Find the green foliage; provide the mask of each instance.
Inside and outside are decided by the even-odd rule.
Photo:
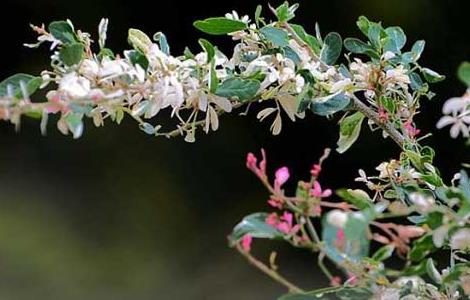
[[[255,96],[258,91],[260,87],[260,83],[258,80],[252,79],[230,78],[221,83],[218,87],[215,93],[216,95],[229,98],[235,98],[243,102],[251,99]]]
[[[386,35],[387,33],[387,37],[385,40],[384,47],[384,51],[390,51],[394,53],[399,54],[401,49],[403,48],[406,43],[406,36],[403,31],[400,27],[395,26],[393,27],[389,27],[385,29]]]
[[[215,55],[215,48],[208,40],[204,39],[199,39],[199,43],[204,50],[207,54],[207,62],[209,63],[214,59]]]
[[[142,53],[148,53],[150,47],[152,43],[151,39],[143,32],[137,29],[129,29],[128,34],[128,40],[131,46],[133,46],[135,50],[139,51]]]
[[[320,98],[312,99],[310,104],[310,108],[312,112],[318,115],[324,116],[331,115],[346,108],[350,102],[350,98],[343,93],[337,93],[324,97]]]
[[[432,83],[434,83],[442,81],[445,79],[445,75],[441,75],[435,71],[432,70],[428,68],[421,68],[421,71],[423,75],[427,82]]]
[[[349,149],[356,141],[360,134],[361,126],[365,116],[361,112],[357,112],[353,114],[344,118],[340,122],[340,136],[336,146],[338,146],[336,150],[340,153],[343,153]]]
[[[354,190],[350,189],[340,189],[336,191],[336,194],[344,200],[352,204],[356,207],[360,209],[365,209],[372,208],[373,204],[372,199],[368,196],[366,192],[363,191],[358,189]]]
[[[235,226],[232,232],[229,237],[229,239],[232,244],[238,241],[244,236],[248,234],[255,238],[278,239],[283,239],[283,234],[275,228],[270,225],[266,224],[267,213],[253,213],[243,218],[243,220]]]
[[[65,44],[72,44],[78,42],[78,39],[75,33],[73,28],[68,21],[54,21],[49,24],[48,29],[52,36],[60,41]]]
[[[264,38],[273,44],[273,46],[280,47],[285,47],[289,45],[288,36],[287,32],[281,29],[271,26],[266,26],[260,29],[260,33],[264,36]]]
[[[36,77],[28,74],[19,73],[11,76],[0,82],[0,97],[8,96],[10,95],[18,99],[24,97],[23,92],[21,86],[21,82],[24,84],[25,90],[28,94],[28,96],[32,95],[39,87],[41,84],[42,80],[40,77]]]
[[[296,4],[289,6],[289,4],[286,0],[283,4],[276,8],[276,15],[280,23],[281,22],[287,22],[294,18],[295,16],[295,11],[298,7],[300,5]]]
[[[68,66],[72,66],[80,63],[82,60],[84,56],[84,45],[81,43],[73,43],[71,44],[67,44],[62,47],[61,48],[59,52],[59,57],[64,64]]]
[[[158,32],[154,34],[153,39],[154,41],[158,42],[160,47],[161,51],[167,55],[171,54],[170,53],[170,47],[167,40],[166,35],[161,32]]]
[[[457,74],[459,79],[470,88],[470,62],[466,62],[468,61],[461,63],[461,65],[459,66]]]
[[[213,35],[222,35],[239,31],[244,30],[248,27],[246,24],[240,21],[228,19],[224,17],[217,17],[213,18],[207,18],[209,19],[195,21],[193,24],[197,29],[205,33]]]
[[[328,65],[332,65],[335,64],[341,53],[342,47],[342,41],[341,37],[338,33],[334,32],[330,32],[325,38],[323,42],[323,45],[320,54],[320,58],[324,63]]]

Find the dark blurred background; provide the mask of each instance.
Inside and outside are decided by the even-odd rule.
[[[134,122],[126,119],[120,127],[113,124],[97,129],[88,123],[85,135],[79,141],[62,135],[51,125],[47,137],[40,136],[38,122],[26,120],[18,134],[10,124],[0,123],[0,298],[13,300],[138,299],[273,299],[284,290],[253,268],[227,246],[226,237],[233,225],[250,212],[267,210],[265,202],[268,195],[254,177],[244,167],[246,153],[264,147],[268,153],[271,170],[283,165],[289,166],[295,180],[307,177],[310,165],[321,155],[324,147],[334,147],[338,133],[336,122],[309,115],[304,121],[293,123],[286,121],[282,134],[276,138],[269,135],[269,123],[260,125],[252,112],[248,117],[228,116],[223,118],[220,130],[207,136],[201,134],[196,144],[187,144],[180,138],[169,140],[149,137],[139,130]],[[17,72],[37,73],[47,67],[49,53],[46,47],[36,50],[23,48],[22,43],[35,41],[35,36],[29,29],[28,24],[48,23],[53,20],[71,18],[76,27],[95,34],[101,17],[110,17],[108,45],[117,52],[127,48],[126,37],[129,26],[142,29],[150,35],[159,30],[166,33],[174,53],[181,53],[186,45],[197,50],[197,39],[202,35],[191,26],[194,20],[223,14],[235,8],[239,13],[253,15],[257,2],[235,0],[215,1],[152,1],[92,0],[70,1],[48,0],[3,0],[2,5],[0,74],[2,78]],[[319,1],[302,1],[296,21],[312,31],[317,20],[323,32],[338,31],[343,36],[361,36],[355,25],[356,18],[362,14],[388,25],[402,25],[410,41],[424,38],[427,43],[421,63],[444,74],[449,78],[433,87],[437,95],[433,101],[425,101],[422,113],[418,118],[419,126],[426,132],[433,131],[444,99],[464,93],[464,87],[456,81],[455,70],[460,62],[470,58],[468,1],[409,0],[393,1],[364,0],[346,1],[335,0]],[[334,154],[326,163],[323,178],[324,185],[333,188],[358,185],[353,182],[359,167],[371,172],[379,162],[397,156],[397,148],[365,128],[359,142],[343,156]],[[317,268],[315,257],[303,251],[289,249],[280,243],[254,242],[254,251],[265,257],[270,248],[280,252],[279,261],[283,272],[306,288],[314,288],[327,284]],[[438,132],[426,142],[437,151],[437,164],[447,179],[458,170],[462,161],[469,162],[470,151],[461,140],[451,140],[446,130]],[[227,52],[231,52],[233,44],[228,37],[208,37]]]

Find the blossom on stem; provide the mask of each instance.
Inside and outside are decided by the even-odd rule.
[[[241,244],[242,248],[245,252],[250,252],[251,248],[252,240],[253,239],[251,235],[247,234],[246,235],[245,234],[241,240]]]
[[[261,178],[265,178],[266,176],[266,155],[264,149],[261,149],[262,156],[262,160],[261,161],[258,165],[256,156],[252,153],[251,152],[247,154],[246,160],[246,164],[247,168],[257,175],[257,176]]]
[[[291,235],[292,235],[298,232],[300,228],[299,224],[294,225],[293,222],[293,214],[286,211],[286,213],[285,211],[281,217],[280,217],[275,213],[270,214],[266,219],[266,223],[274,227],[278,230],[286,234]]]
[[[314,197],[321,198],[325,198],[331,196],[332,192],[331,189],[328,189],[322,190],[320,183],[318,181],[314,181],[313,186],[313,187],[310,191],[310,195]]]
[[[312,167],[311,171],[310,172],[313,177],[317,178],[319,175],[321,171],[321,165],[319,164],[314,164]]]
[[[407,133],[410,138],[413,138],[420,134],[420,129],[418,129],[415,127],[414,126],[410,120],[409,120],[404,123],[404,129],[405,129]]]
[[[275,198],[271,198],[267,201],[269,205],[275,208],[282,209],[284,203],[282,199]]]
[[[280,167],[275,173],[275,177],[274,186],[276,190],[280,190],[281,186],[286,183],[290,176],[290,175],[289,171],[287,167]]]

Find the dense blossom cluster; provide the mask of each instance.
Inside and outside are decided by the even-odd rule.
[[[38,33],[38,43],[25,45],[33,48],[47,42],[51,44],[51,69],[43,71],[40,76],[16,74],[0,83],[0,118],[19,126],[23,116],[41,118],[41,131],[46,132],[49,114],[58,114],[57,128],[63,133],[81,137],[86,117],[92,119],[95,126],[102,126],[107,119],[119,124],[126,114],[136,120],[143,131],[150,135],[171,137],[183,135],[188,142],[195,141],[196,129],[202,128],[206,133],[219,128],[219,116],[245,105],[248,112],[252,103],[266,102],[256,116],[261,121],[272,118],[272,134],[280,134],[283,114],[293,121],[309,112],[328,117],[341,113],[337,151],[343,154],[357,141],[365,118],[371,130],[380,130],[384,138],[390,137],[400,148],[400,156],[378,164],[374,177],[361,170],[355,182],[365,185],[366,189],[340,189],[335,192],[322,186],[319,180],[323,162],[328,156],[329,150],[311,167],[309,181],[299,181],[292,197],[285,184],[295,176],[287,166],[278,168],[270,178],[264,149],[260,160],[252,153],[247,154],[246,165],[269,191],[268,206],[272,211],[248,215],[236,226],[229,237],[230,242],[249,262],[290,290],[281,300],[306,299],[326,299],[333,295],[341,299],[411,300],[416,299],[468,299],[470,292],[470,184],[466,171],[460,171],[447,185],[433,164],[434,150],[420,143],[425,137],[413,122],[423,99],[434,97],[428,85],[443,80],[444,76],[417,63],[426,43],[416,40],[406,52],[407,38],[400,26],[385,27],[364,17],[358,19],[357,26],[367,39],[343,38],[335,32],[322,36],[318,24],[312,36],[301,25],[290,23],[298,6],[286,3],[276,8],[269,7],[276,20],[270,21],[261,15],[262,9],[258,6],[253,20],[234,11],[224,16],[195,21],[195,27],[207,34],[230,36],[236,43],[231,55],[226,55],[206,39],[198,40],[202,50],[195,54],[188,49],[180,56],[172,55],[165,35],[159,31],[151,38],[139,30],[130,28],[128,38],[132,49],[116,54],[106,46],[108,20],[103,18],[98,28],[98,47],[94,46],[90,34],[75,29],[70,21],[58,21],[32,29]],[[296,247],[318,253],[318,265],[331,282],[331,288],[307,292],[280,275],[273,253],[267,266],[253,255],[254,239],[282,240]],[[437,125],[440,128],[451,124],[451,137],[470,136],[470,95],[468,90],[462,97],[448,99],[443,108],[444,115]],[[459,78],[470,87],[470,64],[464,63],[459,70]],[[30,98],[38,89],[47,89],[46,101],[36,102]],[[394,254],[403,260],[403,265],[392,267],[385,262]],[[434,253],[448,253],[450,262],[444,268]],[[333,272],[323,262],[327,258],[339,268]],[[171,121],[159,115],[166,111]],[[321,233],[315,223],[317,218],[321,223]]]

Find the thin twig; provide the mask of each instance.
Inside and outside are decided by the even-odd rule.
[[[290,292],[295,293],[305,293],[305,291],[291,282],[281,275],[276,271],[270,268],[265,264],[257,259],[247,251],[244,251],[238,243],[236,246],[237,251],[244,257],[253,265],[274,280],[286,287]]]

